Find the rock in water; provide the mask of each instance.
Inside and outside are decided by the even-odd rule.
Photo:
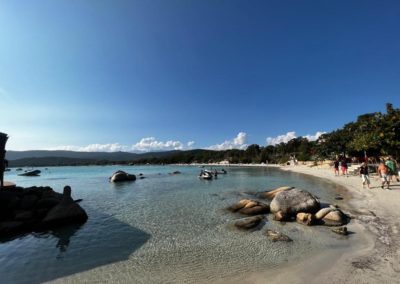
[[[277,194],[272,201],[270,205],[270,210],[274,213],[280,211],[285,214],[291,215],[295,215],[300,212],[309,213],[313,213],[317,212],[320,208],[320,204],[318,200],[314,196],[308,192],[300,189],[295,188],[288,190],[282,191]]]
[[[282,221],[280,222],[288,221],[290,218],[290,216],[286,214],[281,211],[277,211],[279,212],[274,213],[274,215],[273,219],[276,221]]]
[[[324,225],[331,226],[340,226],[344,225],[348,223],[348,219],[346,215],[342,212],[339,210],[335,210],[330,212],[321,220],[324,222]]]
[[[129,174],[123,171],[117,171],[109,178],[111,182],[131,181],[135,181],[136,180],[136,176],[132,174]]]
[[[64,224],[85,222],[88,217],[85,211],[78,204],[74,202],[71,196],[71,188],[68,186],[64,186],[63,198],[59,204],[55,206],[47,213],[46,217],[42,220],[42,225],[47,226],[59,225]]]
[[[338,234],[343,235],[348,235],[348,232],[347,227],[340,227],[336,228],[333,228],[332,231]]]
[[[284,187],[280,187],[273,190],[259,193],[258,196],[260,198],[269,199],[267,200],[272,200],[278,193],[289,190],[293,189],[295,187],[286,186],[282,186]]]
[[[318,220],[320,220],[326,216],[326,215],[332,211],[334,210],[331,207],[321,208],[315,215],[315,218]]]
[[[269,205],[267,204],[262,203],[258,201],[247,199],[243,199],[238,202],[238,203],[232,205],[227,209],[233,212],[238,212],[245,215],[255,215],[267,213],[269,212]]]
[[[310,226],[315,224],[315,216],[313,214],[309,213],[305,213],[301,212],[296,215],[296,220],[297,222],[305,225]]]
[[[292,240],[291,238],[284,234],[276,231],[271,230],[267,230],[265,234],[267,235],[268,239],[269,239],[274,242],[278,241],[291,242]]]
[[[245,218],[238,220],[234,223],[236,227],[240,228],[241,229],[250,229],[255,227],[259,225],[259,224],[263,218],[263,216],[257,215],[259,216],[254,216]]]

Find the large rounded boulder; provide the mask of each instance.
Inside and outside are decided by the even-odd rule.
[[[320,208],[320,202],[310,193],[306,191],[299,189],[296,188],[288,190],[282,191],[277,194],[271,202],[270,207],[271,212],[274,213],[281,211],[283,214],[290,215],[295,215],[300,212],[307,213],[313,213],[317,212]]]
[[[109,178],[111,182],[117,182],[128,181],[132,181],[136,180],[136,176],[132,174],[129,174],[123,171],[117,171]]]

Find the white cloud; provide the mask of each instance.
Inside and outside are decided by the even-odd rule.
[[[247,138],[247,134],[243,132],[240,132],[236,137],[230,140],[227,140],[220,144],[213,145],[208,147],[207,149],[214,150],[218,150],[237,149],[243,149],[247,148],[248,145],[246,144]]]
[[[266,140],[267,145],[276,145],[282,143],[286,143],[291,140],[297,137],[295,132],[293,131],[291,132],[287,132],[286,134],[277,136],[278,137],[268,137]]]
[[[292,131],[291,132],[287,132],[286,134],[275,136],[277,137],[268,137],[266,140],[266,144],[269,145],[276,145],[282,143],[286,143],[293,139],[297,138],[296,132]],[[314,141],[318,139],[321,135],[327,133],[322,131],[318,131],[313,135],[308,134],[303,136],[305,138],[310,141]]]
[[[54,148],[50,148],[47,150],[61,150],[69,151],[90,152],[109,152],[124,151],[128,151],[130,147],[122,145],[118,143],[113,143],[111,144],[90,144],[86,146],[71,146],[71,145],[52,147]]]
[[[148,138],[143,138],[138,142],[136,144],[132,145],[131,149],[134,151],[141,151],[145,152],[154,151],[175,150],[182,150],[184,149],[184,145],[182,142],[178,141],[172,141],[172,140],[164,142],[160,141],[157,141],[155,137],[146,137]]]
[[[316,135],[305,135],[304,138],[308,139],[310,141],[315,141],[322,135],[326,133],[327,132],[319,131],[318,131],[314,134]]]
[[[64,150],[68,151],[91,152],[114,152],[118,151],[133,152],[144,152],[159,151],[178,150],[182,150],[191,149],[195,143],[194,141],[190,141],[185,144],[179,141],[175,141],[171,140],[163,142],[164,141],[159,141],[154,137],[148,137],[140,139],[140,141],[130,146],[126,145],[122,145],[118,143],[102,144],[92,144],[85,146],[72,146],[74,145],[59,146],[46,149],[49,150]]]

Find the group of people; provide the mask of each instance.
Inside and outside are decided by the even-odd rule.
[[[384,189],[386,184],[386,189],[390,189],[390,185],[391,181],[395,181],[400,182],[399,176],[400,174],[400,170],[398,170],[397,163],[392,157],[390,157],[386,159],[381,159],[378,167],[377,168],[377,173],[381,180],[381,188]],[[363,162],[359,170],[359,173],[362,179],[363,188],[367,187],[370,188],[370,183],[368,166],[367,162]]]
[[[338,176],[340,175],[339,169],[341,169],[343,177],[344,176],[348,176],[348,166],[346,157],[340,157],[334,161],[334,165],[335,175]]]
[[[378,175],[381,180],[381,187],[383,190],[386,186],[386,189],[390,189],[390,182],[395,181],[400,182],[399,175],[400,177],[400,169],[396,161],[393,157],[389,157],[385,159],[381,159],[377,168],[376,171]],[[348,161],[346,157],[338,157],[334,162],[334,172],[335,176],[340,176],[340,171],[342,172],[342,176],[348,176]],[[359,175],[361,176],[363,188],[366,186],[370,189],[369,167],[368,162],[363,162],[359,170]]]

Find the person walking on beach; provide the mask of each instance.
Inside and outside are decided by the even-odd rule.
[[[342,175],[346,175],[348,177],[347,169],[348,169],[346,158],[344,157],[341,163]]]
[[[359,172],[362,179],[362,184],[364,189],[366,184],[369,190],[370,186],[370,181],[369,177],[368,166],[366,162],[363,162],[360,168],[360,172]]]
[[[389,189],[390,182],[388,174],[389,174],[389,170],[387,166],[385,165],[384,160],[381,160],[381,161],[378,167],[377,171],[380,177],[382,182],[381,187],[383,189],[386,182],[387,186],[387,189]]]
[[[339,176],[339,161],[337,158],[334,162],[334,170],[335,176]]]
[[[393,178],[398,180],[397,173],[396,163],[395,163],[391,157],[390,157],[386,160],[385,164],[389,170],[389,181],[392,181]]]

